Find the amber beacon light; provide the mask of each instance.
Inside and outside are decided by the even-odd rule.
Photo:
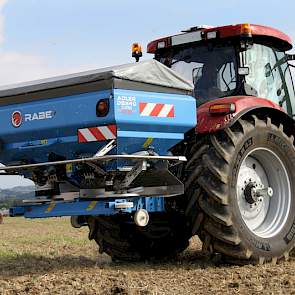
[[[241,27],[241,35],[247,37],[252,37],[252,29],[250,24],[242,24]]]
[[[138,43],[133,43],[132,48],[132,58],[133,56],[136,60],[136,62],[138,62],[140,58],[141,56],[142,58],[142,49],[140,44]]]

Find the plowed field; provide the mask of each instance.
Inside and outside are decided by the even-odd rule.
[[[108,256],[99,254],[95,243],[87,240],[87,228],[72,229],[67,218],[46,220],[25,220],[21,218],[5,218],[4,224],[0,225],[0,294],[158,294],[248,294],[295,294],[295,257],[291,257],[289,261],[280,263],[276,265],[248,266],[241,267],[225,265],[221,265],[217,256],[212,262],[208,255],[201,252],[201,245],[197,238],[192,239],[190,248],[172,261],[167,262],[126,264],[127,263],[112,263]]]

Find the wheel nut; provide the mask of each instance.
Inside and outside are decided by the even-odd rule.
[[[268,187],[268,192],[267,192],[269,197],[272,197],[273,195],[273,189],[270,187]]]

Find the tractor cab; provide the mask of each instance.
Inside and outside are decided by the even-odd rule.
[[[148,52],[155,54],[155,59],[177,72],[194,84],[194,95],[199,105],[212,100],[232,96],[253,96],[270,100],[286,110],[290,116],[295,113],[295,98],[292,78],[288,63],[292,56],[284,53],[292,48],[291,41],[289,37],[278,30],[263,26],[244,24],[230,26],[216,27],[194,27],[187,30],[178,35],[162,38],[148,44]]]

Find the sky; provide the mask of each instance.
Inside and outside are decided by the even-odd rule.
[[[131,53],[131,45],[135,42],[140,42],[144,50],[144,60],[153,57],[145,53],[145,49],[148,42],[159,37],[177,33],[183,29],[202,24],[214,26],[241,23],[252,23],[272,26],[288,34],[295,41],[295,0],[276,1],[272,0],[210,0],[205,1],[193,0],[145,1],[123,0],[104,1],[98,0],[0,0],[0,85],[8,84],[97,68],[132,62]],[[3,175],[0,179],[0,189],[28,183],[18,178]]]

